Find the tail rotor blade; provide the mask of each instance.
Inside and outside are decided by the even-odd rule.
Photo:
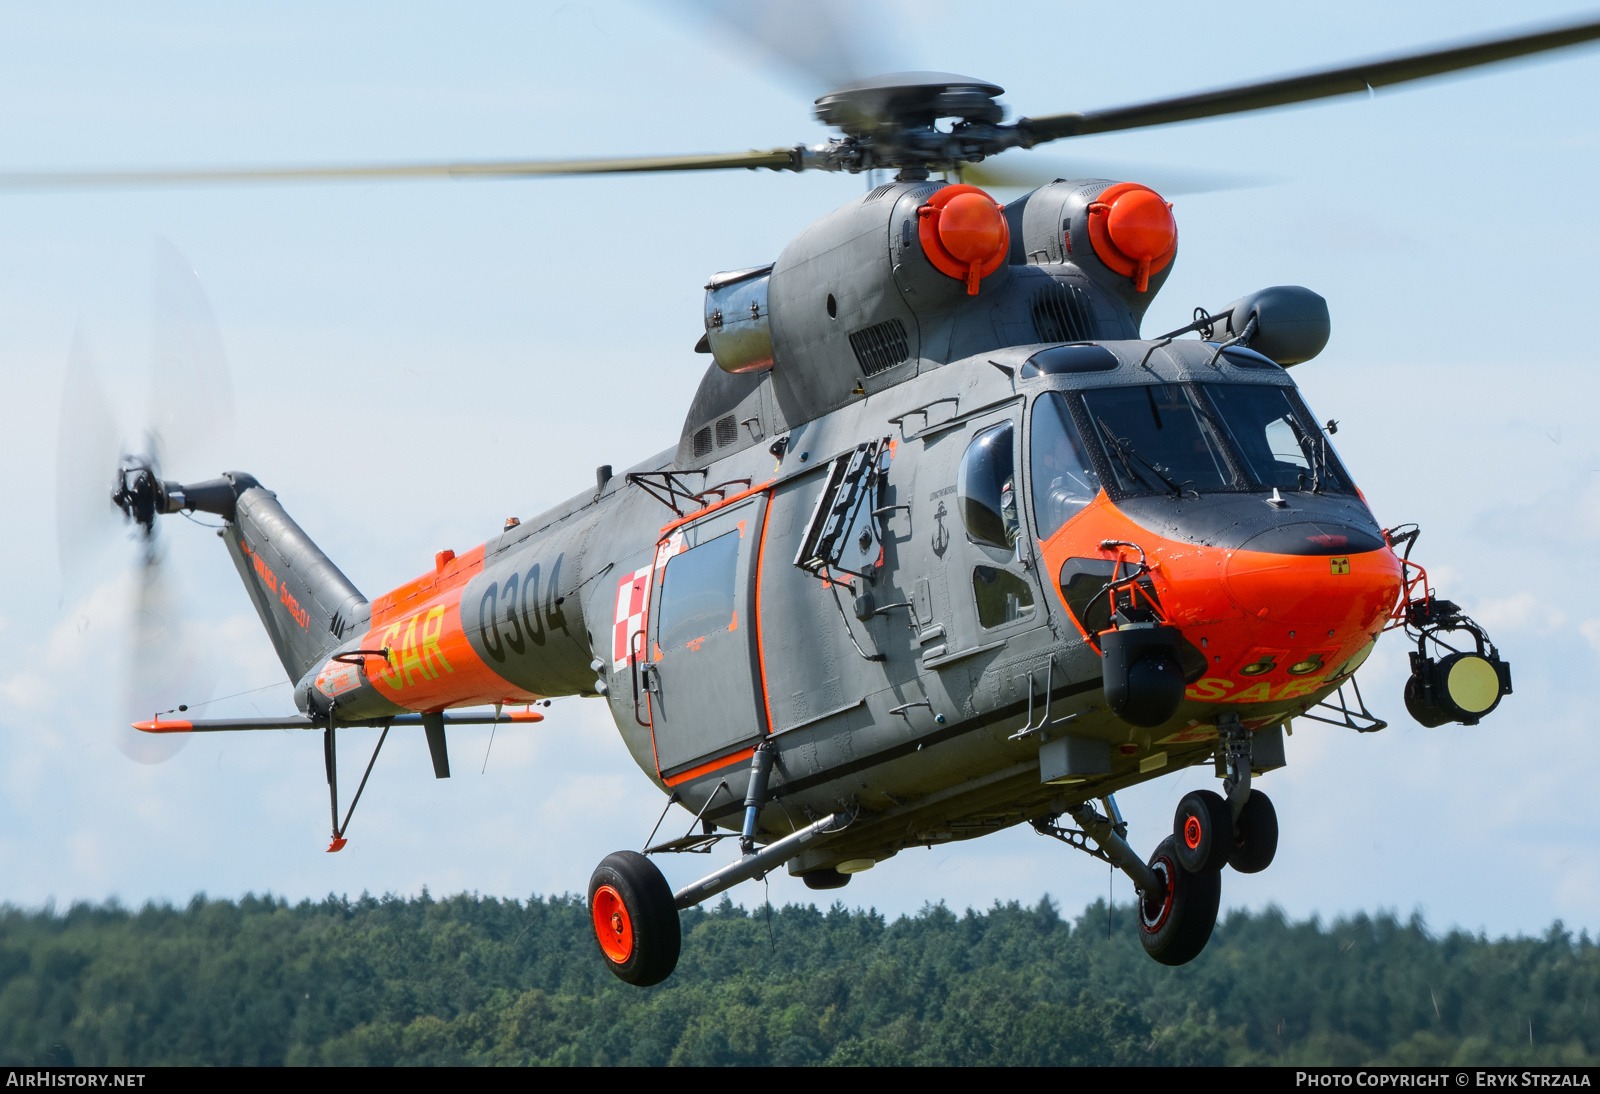
[[[190,263],[175,246],[163,239],[157,241],[155,253],[149,430],[153,455],[167,472],[181,478],[212,477],[222,469],[217,463],[223,456],[223,442],[233,433],[234,409],[232,386],[220,331],[209,302]]]
[[[91,560],[111,542],[122,523],[111,498],[121,447],[116,421],[103,386],[93,366],[86,339],[80,332],[74,339],[66,370],[57,436],[56,469],[56,527],[59,561],[63,577],[70,585],[80,579]]]
[[[210,686],[197,650],[187,637],[158,539],[140,543],[140,561],[134,574],[119,706],[121,715],[116,740],[117,748],[132,760],[144,764],[164,763],[185,746],[188,734],[151,734],[132,729],[131,722],[148,720],[155,716],[182,717],[172,712],[179,703],[209,697]]]

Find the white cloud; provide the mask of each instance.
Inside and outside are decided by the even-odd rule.
[[[1493,635],[1499,630],[1521,630],[1546,635],[1563,628],[1567,616],[1558,608],[1542,601],[1529,592],[1524,591],[1509,597],[1482,600],[1472,612],[1472,617]]]
[[[1597,653],[1600,653],[1600,618],[1590,618],[1579,624],[1578,629]]]

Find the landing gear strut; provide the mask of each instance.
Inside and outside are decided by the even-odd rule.
[[[1082,832],[1059,829],[1047,822],[1035,822],[1035,828],[1117,866],[1132,880],[1139,895],[1139,941],[1148,954],[1162,964],[1178,966],[1191,960],[1202,951],[1213,930],[1220,901],[1220,867],[1196,873],[1184,868],[1178,856],[1178,842],[1170,836],[1163,839],[1148,862],[1140,861],[1125,841],[1126,827],[1111,795],[1101,801],[1110,815],[1103,816],[1086,802],[1070,812]],[[1092,840],[1097,847],[1089,849],[1086,840]],[[1219,845],[1225,853],[1229,843]]]
[[[1265,793],[1251,789],[1252,759],[1252,734],[1238,723],[1237,716],[1226,716],[1217,726],[1225,776],[1224,787],[1231,824],[1224,861],[1242,874],[1262,871],[1272,862],[1277,848],[1278,828],[1275,809]],[[1180,841],[1184,836],[1176,830],[1184,808],[1180,805],[1180,818],[1175,823],[1175,834]],[[1199,791],[1215,799],[1218,795]]]
[[[825,839],[848,827],[856,815],[831,814],[761,847],[756,845],[756,826],[777,751],[766,741],[754,751],[739,859],[674,892],[654,863],[643,854],[623,850],[607,856],[594,871],[587,892],[597,943],[612,972],[627,983],[645,987],[661,982],[672,973],[681,949],[679,910],[693,906],[744,881],[761,877],[801,854],[813,840]],[[685,836],[647,849],[646,853],[681,851],[708,851],[722,838],[707,821],[701,834],[692,831],[703,818],[698,814]],[[725,780],[712,793],[706,805],[726,786]],[[847,881],[849,875],[827,871]],[[675,794],[667,806],[678,800]]]
[[[1265,794],[1251,788],[1253,736],[1234,715],[1224,715],[1218,726],[1218,752],[1225,778],[1222,795],[1206,790],[1190,792],[1180,802],[1173,821],[1173,834],[1163,839],[1147,862],[1138,859],[1126,842],[1127,828],[1111,795],[1101,799],[1106,816],[1086,802],[1069,811],[1081,830],[1061,829],[1050,818],[1033,821],[1034,828],[1120,868],[1133,882],[1139,897],[1139,937],[1144,950],[1158,962],[1175,967],[1198,957],[1213,932],[1220,903],[1222,867],[1230,865],[1243,874],[1265,870],[1276,853],[1278,830],[1275,810]]]

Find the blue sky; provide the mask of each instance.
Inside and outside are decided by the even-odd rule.
[[[252,470],[369,596],[423,571],[439,548],[460,549],[589,485],[596,464],[627,465],[674,442],[705,358],[693,356],[706,274],[768,262],[803,225],[862,190],[862,178],[734,173],[719,176],[0,196],[0,448],[13,486],[0,567],[0,901],[185,899],[194,894],[460,891],[513,895],[579,890],[604,853],[640,843],[663,803],[628,758],[600,703],[559,700],[542,726],[496,734],[461,732],[452,746],[457,777],[435,782],[420,738],[388,744],[340,855],[326,855],[326,802],[316,735],[277,733],[199,739],[160,766],[134,765],[114,749],[117,630],[126,611],[125,553],[110,548],[69,588],[56,568],[53,495],[57,408],[71,339],[81,331],[131,423],[143,413],[154,240],[169,239],[197,269],[223,334],[236,390],[237,424],[194,478],[228,467]],[[1422,729],[1403,713],[1404,644],[1386,639],[1360,678],[1369,702],[1392,726],[1371,737],[1300,723],[1283,770],[1264,779],[1284,826],[1278,862],[1263,875],[1226,877],[1225,904],[1279,904],[1295,915],[1389,908],[1492,933],[1600,925],[1600,852],[1593,843],[1594,681],[1600,666],[1600,461],[1590,303],[1597,288],[1600,51],[1579,52],[1365,98],[1052,146],[1049,170],[1122,161],[1133,179],[1194,167],[1262,179],[1257,187],[1174,197],[1182,252],[1145,328],[1162,331],[1263,285],[1306,284],[1329,298],[1335,333],[1324,355],[1294,371],[1316,412],[1340,419],[1339,448],[1383,523],[1421,522],[1416,558],[1491,631],[1515,666],[1517,692],[1482,726]],[[0,5],[0,169],[369,161],[736,150],[823,139],[797,86],[681,9],[616,2],[587,4]],[[1100,3],[886,6],[897,58],[1000,82],[1014,115],[1112,105],[1582,15],[1560,3],[1141,4],[1110,18]],[[840,894],[890,913],[1052,895],[1071,909],[1106,891],[1105,868],[1024,829],[966,845],[904,852]],[[218,696],[265,687],[207,712],[287,711],[290,692],[223,551],[207,531],[171,521],[170,557]],[[1181,792],[1210,780],[1191,773],[1122,795],[1136,847],[1154,846]],[[807,899],[799,882],[778,876],[774,899]],[[666,862],[676,884],[705,862]]]

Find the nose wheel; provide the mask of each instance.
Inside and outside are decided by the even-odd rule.
[[[1266,794],[1252,789],[1239,815],[1233,822],[1233,840],[1227,863],[1240,873],[1254,873],[1264,870],[1274,859],[1278,841],[1278,825],[1275,809]]]
[[[618,851],[603,860],[591,876],[588,892],[590,909],[597,942],[609,968],[619,979],[636,986],[648,986],[661,982],[674,970],[680,951],[680,923],[673,892],[662,874],[650,860],[635,851]]]
[[[1215,873],[1227,864],[1235,843],[1234,821],[1228,804],[1220,795],[1208,790],[1190,792],[1181,800],[1175,814],[1173,830],[1174,853],[1180,865],[1192,874]]]

